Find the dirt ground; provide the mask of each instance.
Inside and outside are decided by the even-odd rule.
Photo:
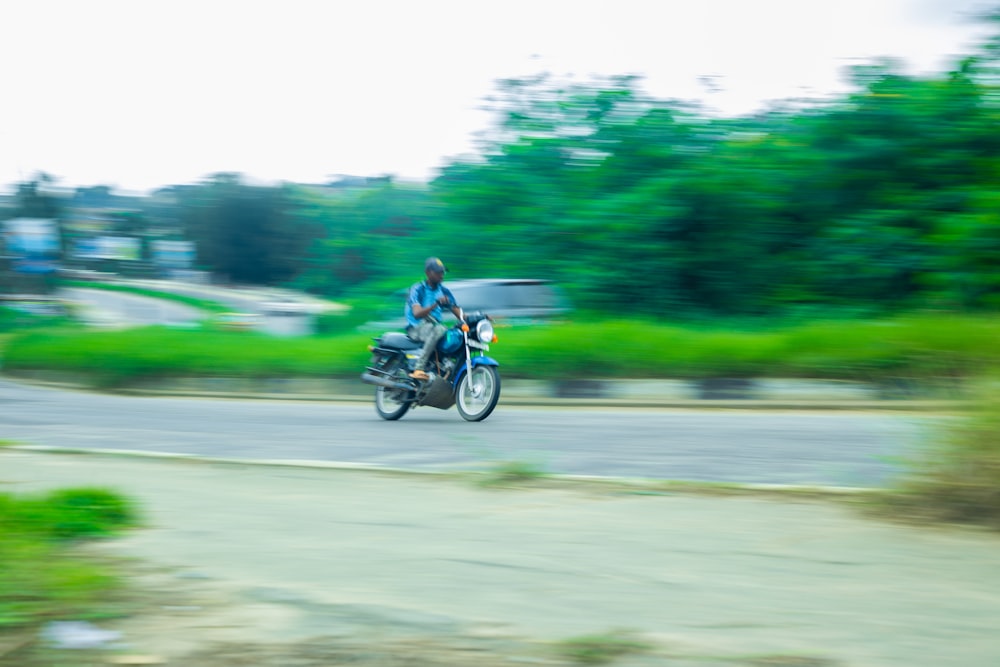
[[[344,665],[359,667],[507,667],[518,664],[560,666],[609,663],[618,667],[648,667],[666,665],[676,667],[835,667],[842,664],[823,657],[784,655],[730,656],[684,655],[653,636],[642,636],[628,632],[600,636],[578,645],[540,641],[514,635],[504,628],[479,625],[431,628],[432,623],[390,622],[360,610],[317,609],[300,601],[268,596],[265,590],[251,594],[212,580],[188,577],[143,563],[117,563],[128,575],[129,586],[109,605],[125,615],[93,622],[100,629],[120,633],[120,637],[95,648],[59,648],[46,641],[40,628],[0,636],[0,667],[85,667],[139,665],[199,667],[320,667]],[[326,623],[326,632],[309,632]]]
[[[577,488],[484,488],[461,479],[280,466],[219,465],[193,462],[11,452],[4,455],[2,478],[21,492],[86,484],[113,488],[137,499],[146,510],[142,528],[92,546],[103,556],[127,563],[128,596],[108,601],[117,613],[93,621],[100,629],[121,632],[119,640],[100,649],[55,649],[33,636],[0,638],[2,667],[73,667],[138,664],[283,667],[339,665],[431,667],[594,664],[603,658],[623,667],[898,667],[996,667],[1000,653],[995,631],[1000,612],[1000,560],[995,533],[902,525],[871,519],[842,504],[816,501],[627,490],[603,493]],[[636,639],[650,648],[617,656],[609,649],[633,647]],[[588,647],[578,638],[597,635]]]

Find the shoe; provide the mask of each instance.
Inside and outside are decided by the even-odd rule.
[[[425,381],[429,379],[429,376],[424,370],[418,369],[410,373],[409,377],[414,379],[419,380]]]

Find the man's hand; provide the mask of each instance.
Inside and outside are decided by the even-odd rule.
[[[437,303],[442,306],[445,307],[450,307],[450,302],[447,296],[442,295],[437,299]]]

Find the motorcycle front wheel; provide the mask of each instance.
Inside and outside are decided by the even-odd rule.
[[[500,376],[495,366],[476,366],[462,377],[457,389],[456,404],[457,410],[466,421],[480,421],[489,416],[496,406],[500,395]]]

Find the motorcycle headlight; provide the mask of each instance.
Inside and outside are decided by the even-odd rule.
[[[492,342],[494,334],[493,324],[488,320],[481,320],[476,326],[476,335],[479,341],[487,343]]]

